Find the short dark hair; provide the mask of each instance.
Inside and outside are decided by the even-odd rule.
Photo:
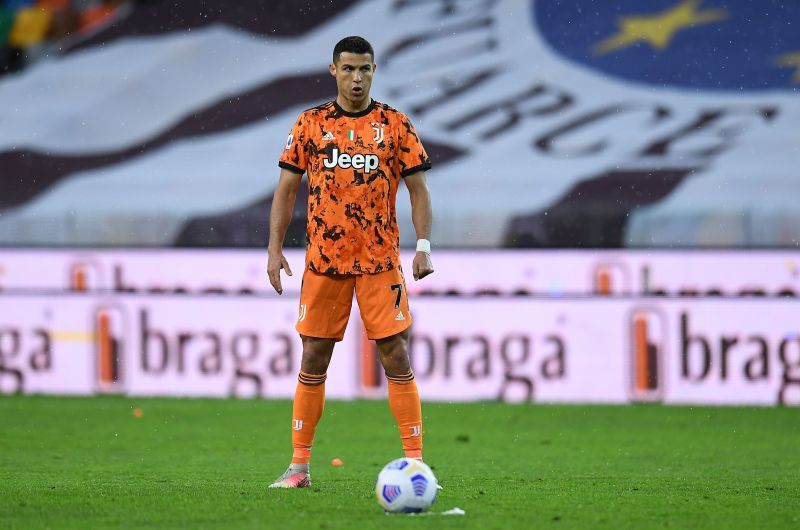
[[[373,63],[375,58],[373,48],[367,40],[359,36],[349,36],[340,40],[335,46],[333,52],[333,63],[336,64],[340,57],[341,53],[346,52],[357,54],[369,54],[371,55]]]

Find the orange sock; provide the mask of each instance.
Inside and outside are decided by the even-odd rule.
[[[421,405],[418,390],[414,379],[413,372],[409,371],[408,373],[397,376],[386,375],[388,383],[389,406],[400,431],[403,448],[406,458],[422,458],[422,428]]]
[[[324,407],[326,374],[318,375],[310,374],[300,371],[293,406],[292,436],[293,452],[292,464],[304,464],[309,463],[316,426],[321,418]]]

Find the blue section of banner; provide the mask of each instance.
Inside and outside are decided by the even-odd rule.
[[[549,45],[566,57],[607,74],[652,85],[725,90],[767,90],[782,89],[800,93],[800,2],[731,0],[618,0],[612,2],[534,0],[532,9],[535,26]]]

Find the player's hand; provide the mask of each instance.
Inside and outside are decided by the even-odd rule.
[[[413,276],[415,280],[419,280],[433,273],[434,271],[430,257],[427,253],[417,251],[413,261]]]
[[[281,269],[285,269],[288,276],[293,276],[287,260],[281,251],[279,251],[274,253],[270,251],[268,259],[268,275],[271,284],[278,294],[282,294],[283,289],[282,288],[280,274]]]

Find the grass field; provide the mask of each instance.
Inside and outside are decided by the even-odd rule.
[[[317,436],[312,467],[313,487],[307,490],[271,491],[265,486],[284,470],[290,454],[288,401],[135,399],[118,397],[72,398],[0,396],[0,528],[302,528],[307,529],[438,528],[542,528],[549,529],[602,528],[755,529],[800,527],[800,409],[706,408],[507,405],[495,403],[461,404],[428,404],[425,408],[426,458],[444,487],[434,508],[435,513],[460,506],[467,515],[385,515],[378,507],[373,494],[374,479],[382,465],[401,454],[399,441],[386,402],[329,402]],[[329,465],[334,456],[344,460],[343,468]],[[137,406],[144,412],[138,419],[132,412]]]

